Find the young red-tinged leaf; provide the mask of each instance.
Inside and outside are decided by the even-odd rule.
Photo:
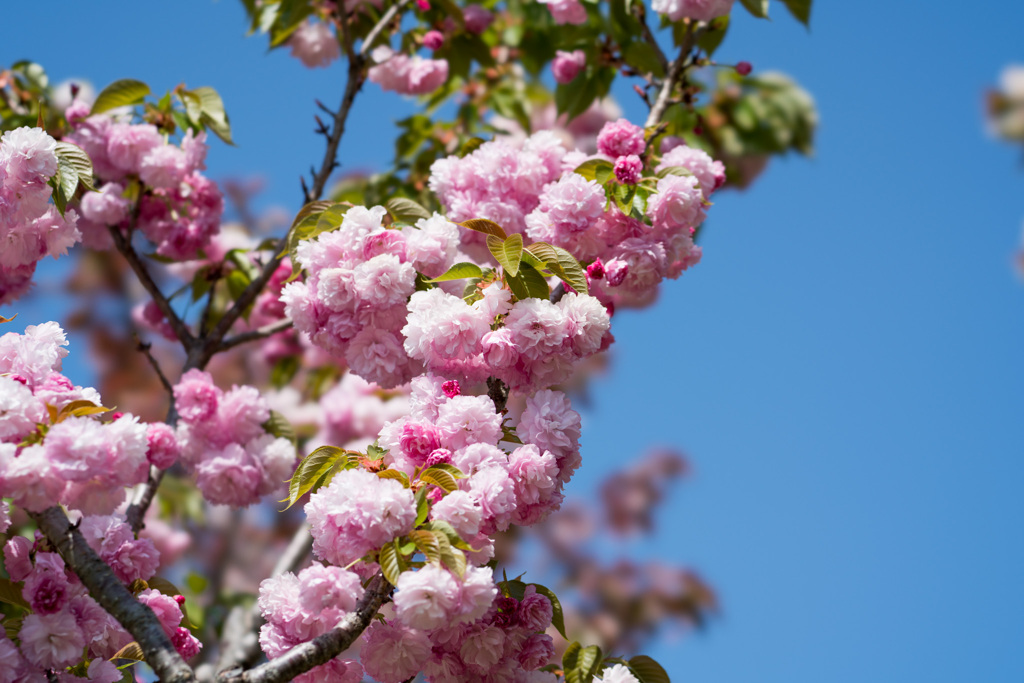
[[[497,237],[503,240],[507,238],[507,235],[503,228],[495,222],[488,219],[471,219],[457,224],[463,227],[479,232]]]
[[[118,107],[139,104],[151,91],[148,85],[141,81],[130,79],[121,79],[110,84],[99,93],[91,109],[92,116]]]
[[[4,323],[11,322],[16,318],[18,314],[15,314],[15,315],[9,318],[2,316],[0,316],[0,323]]]
[[[475,264],[466,262],[461,262],[455,264],[444,273],[437,277],[425,281],[433,283],[468,278],[479,278],[483,276],[483,272],[481,268]]]
[[[650,657],[643,655],[637,655],[627,661],[628,666],[641,683],[671,683],[668,674],[660,664]]]

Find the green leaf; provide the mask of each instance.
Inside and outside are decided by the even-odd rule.
[[[453,547],[450,536],[444,532],[439,530],[433,531],[438,543],[441,564],[461,578],[464,576],[467,564],[465,555],[460,549]]]
[[[121,79],[110,84],[99,93],[91,109],[91,114],[95,115],[119,107],[133,105],[140,103],[146,95],[150,94],[151,90],[147,84],[141,81],[130,79]]]
[[[408,569],[408,563],[398,550],[397,539],[388,543],[380,550],[378,559],[382,572],[385,577],[391,584],[396,586],[402,572]]]
[[[707,56],[712,56],[724,39],[730,25],[730,18],[728,15],[716,18],[709,22],[708,27],[697,39],[697,46],[704,51]]]
[[[680,166],[670,166],[663,169],[656,174],[656,177],[660,179],[670,175],[681,176],[687,176],[692,175],[692,172],[687,168]]]
[[[403,197],[395,197],[388,200],[384,205],[394,221],[413,225],[418,219],[428,219],[432,216],[426,209],[416,202],[410,199]]]
[[[599,184],[603,185],[608,179],[612,177],[614,168],[610,162],[602,159],[592,159],[585,162],[576,168],[574,172],[589,180],[596,180]]]
[[[457,483],[452,475],[448,472],[442,469],[435,467],[430,467],[421,472],[419,476],[420,480],[426,483],[433,484],[443,489],[447,492],[451,492],[458,489]]]
[[[643,74],[651,74],[659,78],[664,77],[664,70],[658,56],[657,52],[651,44],[645,41],[639,41],[631,43],[625,50],[623,57],[628,64],[636,69]]]
[[[22,597],[21,584],[13,582],[9,579],[4,578],[0,580],[0,602],[31,610],[31,605]]]
[[[415,496],[415,500],[417,509],[417,516],[413,526],[418,527],[426,521],[430,511],[430,504],[426,497],[427,491],[427,487],[421,487]]]
[[[431,283],[455,280],[466,278],[479,278],[483,276],[483,272],[481,268],[475,264],[467,262],[461,262],[455,264],[443,274],[437,277],[425,281]]]
[[[602,652],[600,647],[593,645],[586,647],[580,647],[579,643],[574,642],[566,651],[563,657],[563,665],[566,683],[590,683],[600,670],[602,662]]]
[[[809,22],[811,10],[812,0],[782,0],[783,3],[795,18],[809,28]]]
[[[435,531],[444,535],[448,541],[453,547],[465,550],[477,551],[462,540],[450,523],[439,520],[433,520],[422,525],[424,529]]]
[[[441,564],[441,551],[440,542],[437,537],[436,533],[425,530],[416,530],[409,532],[408,537],[415,545],[417,549],[427,558],[428,562]]]
[[[544,263],[551,272],[582,294],[588,293],[585,271],[579,262],[567,251],[559,247],[543,242],[536,242],[526,247],[531,253]]]
[[[297,439],[294,428],[288,419],[284,415],[277,411],[271,410],[269,419],[261,425],[267,433],[279,438],[284,438],[295,444]]]
[[[314,489],[315,485],[337,465],[344,467],[348,461],[348,451],[332,446],[321,446],[304,458],[297,467],[289,482],[289,493],[287,510],[304,495]]]
[[[280,389],[289,384],[296,375],[300,368],[301,362],[299,357],[290,355],[280,358],[272,367],[270,380],[275,389]]]
[[[409,488],[410,484],[409,476],[404,472],[392,469],[387,469],[376,472],[379,479],[393,479],[398,481],[402,484],[404,488]]]
[[[56,145],[56,152],[59,163],[66,163],[75,169],[77,174],[79,183],[88,190],[94,190],[93,179],[93,168],[91,160],[86,152],[76,145],[66,142],[58,142]]]
[[[306,204],[298,213],[288,233],[286,243],[286,248],[281,255],[289,255],[294,262],[295,251],[299,242],[312,238],[321,233],[333,229],[329,227],[321,229],[320,218],[327,210],[333,210],[333,214],[344,214],[348,207],[329,201],[322,200]],[[300,271],[295,263],[293,277],[297,277]]]
[[[463,227],[479,232],[497,237],[504,241],[507,237],[507,235],[502,227],[493,221],[486,219],[471,219],[457,224]]]
[[[135,661],[144,661],[144,655],[142,650],[138,643],[133,641],[122,648],[110,658],[112,661],[124,659],[127,659]]]
[[[754,16],[758,18],[768,18],[768,12],[769,0],[740,0],[743,6]]]
[[[506,274],[515,277],[518,272],[523,250],[523,239],[521,234],[516,233],[503,240],[489,234],[487,238],[487,246],[491,253],[497,261],[505,270]]]
[[[565,627],[563,610],[559,600],[553,591],[542,585],[534,583],[529,585],[534,586],[536,592],[543,595],[548,598],[551,603],[553,611],[552,624],[563,638],[567,639]]]
[[[73,199],[79,180],[77,171],[69,161],[58,157],[58,170],[55,178],[57,191],[54,196],[55,203],[59,211],[63,215],[66,204]]]
[[[227,144],[234,145],[231,134],[229,120],[221,97],[212,87],[202,86],[190,91],[200,98],[201,104],[201,122]]]
[[[653,659],[644,655],[637,655],[627,661],[629,667],[640,681],[640,683],[670,683],[670,679],[664,668]]]

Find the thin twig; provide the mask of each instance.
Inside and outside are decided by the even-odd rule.
[[[163,372],[158,362],[152,354],[151,350],[152,344],[147,342],[142,342],[136,335],[136,340],[137,350],[143,353],[156,373],[161,383],[168,393],[172,395],[173,401],[173,387]]]
[[[157,306],[167,319],[178,340],[188,349],[194,345],[196,340],[186,325],[173,309],[132,246],[129,241],[121,232],[119,228],[112,226],[108,228],[117,249],[125,258],[143,286],[153,299]]]
[[[352,645],[367,627],[391,590],[391,586],[379,572],[370,581],[355,611],[346,615],[337,627],[307,642],[294,647],[284,654],[251,670],[243,672],[236,670],[223,672],[217,679],[219,683],[282,683],[331,660]]]
[[[93,551],[77,528],[71,525],[64,511],[57,505],[38,513],[29,513],[66,563],[77,575],[92,597],[132,635],[141,648],[147,663],[162,681],[170,683],[192,683],[195,679],[193,671],[181,657],[151,609],[139,602],[102,559]]]
[[[241,344],[265,338],[286,330],[293,326],[293,320],[286,318],[273,323],[263,326],[257,329],[241,333],[223,340],[217,349],[218,352],[227,350]]]
[[[645,127],[650,127],[660,122],[669,105],[671,97],[685,70],[688,55],[694,44],[694,31],[695,23],[691,21],[686,28],[679,54],[670,64],[654,104],[645,123]]]

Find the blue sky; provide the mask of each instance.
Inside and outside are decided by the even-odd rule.
[[[698,569],[719,591],[724,611],[705,634],[661,642],[653,652],[680,682],[1024,681],[1024,496],[1024,400],[1024,285],[1011,268],[1024,214],[1024,175],[1019,151],[991,140],[983,129],[982,95],[1006,63],[1024,62],[1024,5],[1003,0],[970,15],[962,2],[886,3],[883,14],[862,3],[817,1],[809,34],[776,6],[772,23],[752,21],[741,11],[719,57],[790,73],[816,96],[821,116],[816,158],[776,160],[752,189],[719,194],[703,237],[705,257],[700,266],[666,287],[656,308],[617,316],[614,370],[594,383],[595,403],[585,426],[586,465],[572,487],[584,492],[624,458],[652,443],[676,444],[690,454],[696,473],[662,510],[658,521],[673,534],[613,549],[686,563]],[[341,96],[343,68],[308,71],[282,52],[267,55],[263,39],[245,39],[240,3],[190,0],[172,4],[48,2],[45,16],[34,2],[6,6],[0,63],[27,57],[43,62],[55,80],[84,76],[99,84],[134,76],[162,91],[179,83],[216,86],[231,112],[238,148],[214,144],[209,162],[213,177],[258,173],[267,177],[266,201],[294,211],[299,203],[298,175],[321,155],[321,141],[312,133],[313,97],[332,104]],[[381,167],[391,158],[390,131],[380,121],[401,118],[413,105],[369,88],[359,102],[341,154],[345,167]],[[628,116],[643,118],[636,101],[623,94]],[[24,323],[46,319],[50,311],[24,311]]]

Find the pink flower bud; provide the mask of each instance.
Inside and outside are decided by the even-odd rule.
[[[640,180],[643,164],[638,155],[630,154],[631,155],[621,156],[615,161],[614,168],[614,173],[618,182],[627,185],[634,185]]]
[[[596,258],[592,263],[588,265],[586,270],[587,276],[593,279],[598,280],[602,279],[605,275],[605,268],[600,258]]]
[[[450,380],[442,383],[442,390],[448,398],[453,398],[461,394],[461,388],[459,382],[456,380]]]
[[[448,449],[439,448],[432,451],[425,461],[425,467],[431,467],[438,464],[451,464],[452,454]]]
[[[605,267],[605,273],[608,285],[614,287],[620,285],[624,280],[628,274],[629,268],[628,263],[622,260],[616,259],[609,262]]]
[[[581,50],[576,50],[572,52],[560,51],[556,51],[556,56],[552,63],[552,72],[556,81],[561,84],[567,84],[575,79],[586,63],[586,54]]]
[[[752,71],[752,66],[750,62],[742,61],[737,63],[735,67],[737,73],[742,76],[748,76]]]
[[[426,33],[423,38],[423,45],[430,50],[435,51],[441,48],[444,43],[444,36],[440,31],[432,30]]]
[[[426,11],[430,9],[430,3],[426,0],[416,0],[416,4],[419,9],[423,11]]]

